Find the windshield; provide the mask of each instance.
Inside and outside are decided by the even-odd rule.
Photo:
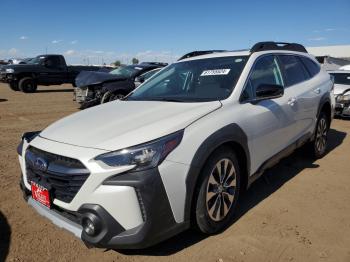
[[[350,85],[350,73],[330,73],[333,77],[334,75],[334,82],[335,84],[339,84]]]
[[[129,78],[135,76],[140,71],[144,68],[136,66],[126,66],[124,67],[120,67],[116,69],[111,71],[110,74],[111,74],[123,77]]]
[[[126,100],[140,100],[149,101],[151,100],[183,102],[196,102],[222,100],[227,98],[231,93],[248,59],[248,56],[237,56],[235,57],[220,57],[180,62],[171,65],[152,77],[132,93]]]
[[[34,58],[33,58],[28,61],[25,62],[28,64],[41,64],[41,61],[45,59],[46,58],[42,56],[38,56]]]

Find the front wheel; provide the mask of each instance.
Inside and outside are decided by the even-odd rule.
[[[10,82],[9,85],[10,89],[14,91],[19,91],[18,83],[16,82]]]
[[[37,89],[37,85],[34,79],[30,77],[23,77],[19,82],[19,88],[22,92],[27,93],[32,93],[36,91]]]
[[[214,152],[209,158],[202,171],[199,184],[199,190],[196,195],[195,214],[196,223],[200,231],[207,234],[214,234],[223,230],[232,223],[240,189],[240,171],[238,162],[235,153],[228,147],[222,147]]]
[[[312,144],[311,143],[312,147],[313,154],[315,158],[320,158],[324,156],[326,152],[327,148],[328,131],[329,131],[330,124],[329,120],[327,116],[324,112],[322,112],[319,117],[316,127],[314,138]]]

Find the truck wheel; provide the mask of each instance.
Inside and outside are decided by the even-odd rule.
[[[14,91],[19,91],[18,82],[10,82],[9,85],[10,89]]]
[[[311,148],[313,156],[317,159],[322,157],[325,155],[327,148],[327,141],[330,124],[329,120],[327,116],[324,112],[321,112],[321,113],[317,122],[314,138],[311,144]]]
[[[27,93],[32,93],[36,91],[37,89],[37,85],[33,79],[34,78],[28,77],[23,77],[19,82],[19,88],[22,92]]]
[[[214,234],[223,230],[232,223],[235,209],[238,199],[240,188],[240,171],[237,158],[233,151],[228,147],[221,147],[210,156],[202,171],[194,207],[196,223],[200,231],[207,234]]]

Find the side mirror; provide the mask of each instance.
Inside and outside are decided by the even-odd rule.
[[[255,101],[259,101],[264,100],[278,98],[283,96],[284,92],[284,87],[280,85],[266,84],[261,84],[256,88]]]

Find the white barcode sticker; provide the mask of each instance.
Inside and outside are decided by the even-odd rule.
[[[200,76],[206,76],[221,75],[227,75],[230,71],[230,69],[215,69],[213,70],[206,70],[202,72]]]

